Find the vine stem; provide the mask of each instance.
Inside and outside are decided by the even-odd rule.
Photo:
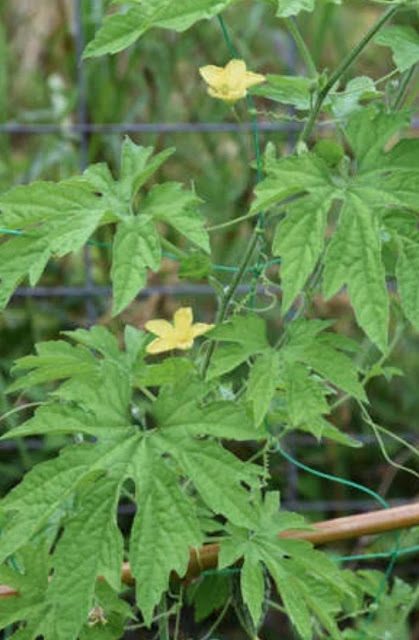
[[[299,138],[299,143],[307,142],[311,134],[323,103],[328,94],[334,85],[342,76],[358,57],[374,36],[381,28],[397,11],[401,7],[400,6],[393,6],[386,10],[379,19],[368,31],[358,44],[348,54],[332,74],[326,84],[319,92],[314,106]]]
[[[397,95],[392,106],[395,111],[400,108],[409,86],[411,80],[414,74],[417,65],[413,65],[404,75],[400,85],[400,87]]]
[[[284,18],[284,21],[289,31],[293,37],[299,52],[306,66],[309,76],[313,78],[317,78],[317,70],[312,56],[307,46],[295,20],[291,18]]]
[[[229,305],[232,300],[239,285],[250,262],[255,249],[258,243],[260,232],[259,224],[257,225],[254,230],[244,255],[231,283],[226,290],[219,309],[216,320],[216,324],[219,324],[223,322],[227,314]],[[210,344],[203,361],[201,372],[203,378],[205,376],[217,343],[216,341],[212,341]]]

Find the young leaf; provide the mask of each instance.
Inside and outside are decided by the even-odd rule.
[[[194,193],[184,190],[181,184],[173,182],[167,182],[160,185],[155,185],[151,190],[144,201],[140,206],[141,215],[147,215],[156,220],[161,220],[169,224],[198,246],[208,253],[210,252],[208,233],[203,227],[204,222],[196,211],[197,205],[203,201],[194,194]]]
[[[114,295],[113,312],[114,316],[120,313],[145,285],[147,276],[147,267],[155,271],[159,269],[162,258],[162,254],[159,236],[148,216],[137,216],[124,219],[118,226],[113,248],[113,257],[111,274]]]
[[[374,38],[375,43],[384,46],[390,47],[392,51],[395,64],[398,70],[402,73],[419,62],[419,34],[414,28],[404,25],[393,25],[380,31]]]
[[[252,366],[250,371],[247,395],[253,406],[253,411],[256,427],[260,426],[265,416],[268,411],[278,383],[279,374],[280,354],[279,352],[272,350],[264,354],[258,356]]]
[[[251,94],[261,96],[280,103],[293,105],[296,109],[305,111],[310,109],[313,98],[310,89],[313,83],[313,79],[299,76],[288,76],[267,74],[266,78],[267,82],[260,86],[253,87],[250,91]]]
[[[288,311],[299,292],[303,287],[309,275],[313,270],[323,249],[327,218],[327,213],[332,201],[321,193],[318,198],[312,197],[303,197],[289,207],[287,216],[277,224],[272,249],[273,255],[282,257],[280,274],[284,290],[281,310],[284,315]]]
[[[151,28],[156,26],[183,32],[199,20],[212,18],[237,0],[178,0],[174,3],[170,0],[131,0],[131,7],[124,13],[111,14],[106,18],[102,27],[85,49],[84,58],[100,56],[109,53],[113,54],[127,47],[133,43],[142,35]]]

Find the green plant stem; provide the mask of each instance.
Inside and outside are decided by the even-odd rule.
[[[397,11],[400,8],[392,6],[384,12],[377,22],[371,27],[359,43],[348,54],[332,74],[326,84],[319,92],[314,106],[303,130],[299,138],[299,143],[307,142],[311,134],[324,101],[331,89],[353,63],[359,56],[374,36],[380,29]]]
[[[398,110],[401,106],[404,99],[410,83],[415,71],[415,64],[404,74],[398,93],[396,97],[392,106],[393,110]]]
[[[259,226],[256,226],[254,230],[244,255],[236,273],[235,274],[231,283],[224,295],[216,319],[216,324],[223,322],[227,314],[229,305],[232,300],[239,285],[249,265],[254,252],[259,240],[260,230]],[[204,358],[201,371],[202,377],[205,377],[207,371],[213,354],[217,344],[217,341],[212,341]]]
[[[305,63],[309,76],[313,78],[317,78],[317,70],[312,56],[299,29],[296,21],[292,18],[284,18],[284,21],[288,29],[293,37],[296,44],[298,50],[301,56]]]
[[[144,396],[145,395],[151,402],[155,402],[155,401],[157,398],[154,394],[145,387],[141,386],[138,385],[138,388]]]
[[[229,227],[234,225],[245,220],[253,218],[257,215],[258,215],[256,211],[255,213],[248,214],[250,213],[244,215],[222,223],[208,227],[205,229],[209,232],[217,231],[221,229]]]
[[[170,241],[163,237],[161,237],[161,242],[162,246],[175,255],[181,260],[182,260],[188,257],[187,253],[180,249]]]
[[[213,634],[225,616],[231,603],[232,599],[231,596],[226,602],[222,610],[212,626],[210,628],[208,631],[200,640],[209,640],[211,639]]]
[[[166,596],[164,593],[158,606],[158,616],[159,640],[170,640],[169,633],[169,628],[167,610],[167,603]]]
[[[0,416],[0,423],[4,420],[6,420],[12,415],[23,410],[37,406],[40,406],[48,403],[41,401],[39,402],[35,402],[29,403],[16,407],[12,409]]]
[[[173,640],[178,640],[179,638],[180,623],[182,607],[183,603],[183,598],[184,586],[182,585],[181,584],[179,596],[179,600],[177,604],[177,609],[176,613],[175,626]]]

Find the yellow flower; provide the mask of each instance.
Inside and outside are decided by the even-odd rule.
[[[245,62],[243,60],[233,59],[224,67],[219,67],[212,65],[203,66],[199,70],[200,74],[208,85],[208,94],[212,97],[220,99],[230,104],[233,104],[246,96],[248,87],[263,83],[267,79],[263,75],[247,71]]]
[[[175,312],[174,317],[174,325],[165,320],[154,320],[148,321],[145,325],[146,329],[159,337],[147,345],[146,351],[151,354],[156,354],[175,349],[187,350],[193,346],[193,342],[196,337],[205,333],[215,326],[212,324],[199,323],[193,324],[193,313],[190,307],[182,307]]]

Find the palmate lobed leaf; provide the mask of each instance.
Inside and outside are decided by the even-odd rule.
[[[181,184],[171,182],[155,186],[145,198],[136,203],[137,192],[166,159],[173,153],[173,149],[166,150],[152,157],[153,148],[137,146],[127,137],[122,145],[120,180],[115,180],[106,164],[91,165],[82,175],[57,183],[41,182],[15,187],[0,196],[0,225],[5,228],[20,231],[22,235],[8,237],[0,246],[0,309],[6,306],[15,289],[24,278],[29,277],[30,286],[36,285],[51,257],[61,257],[70,252],[78,251],[88,240],[97,228],[107,224],[116,224],[111,273],[114,292],[113,315],[119,314],[145,284],[148,268],[155,271],[160,268],[162,251],[160,238],[157,227],[160,221],[165,222],[209,254],[209,239],[197,207],[201,201],[194,193],[183,189]]]
[[[244,560],[241,581],[242,596],[256,629],[260,618],[263,592],[262,567],[266,567],[274,581],[287,613],[301,638],[311,640],[314,632],[313,615],[317,618],[318,622],[332,632],[332,637],[337,640],[342,637],[334,622],[333,616],[343,607],[344,598],[353,597],[352,590],[335,564],[320,552],[314,550],[310,543],[300,540],[282,539],[277,536],[279,532],[288,528],[300,528],[305,526],[301,517],[280,510],[278,492],[267,492],[263,500],[255,493],[255,506],[259,512],[258,524],[250,537],[248,531],[242,527],[228,524],[226,528],[228,534],[221,542],[219,558],[219,568],[229,566],[243,556]]]
[[[372,341],[385,353],[387,346],[389,312],[382,252],[383,206],[390,210],[400,206],[417,212],[419,183],[418,144],[416,140],[401,140],[388,151],[383,151],[389,140],[409,122],[406,113],[387,114],[364,108],[350,116],[344,132],[355,154],[354,173],[345,175],[330,167],[314,154],[308,153],[277,160],[270,160],[266,165],[268,176],[256,189],[256,200],[250,209],[254,212],[283,202],[292,195],[298,198],[288,205],[285,217],[277,224],[272,252],[281,256],[281,282],[284,290],[283,313],[287,311],[320,260],[324,262],[323,291],[326,298],[332,297],[346,284],[358,323]],[[341,209],[336,229],[328,243],[324,255],[326,216],[332,202],[340,203]],[[407,264],[402,254],[399,271],[405,284],[413,277],[413,266],[416,260],[411,253],[409,275],[402,269]],[[416,312],[409,308],[409,316],[414,316]]]
[[[83,433],[93,438],[65,448],[57,458],[37,465],[0,504],[6,523],[0,535],[0,563],[46,531],[54,548],[51,558],[53,577],[42,601],[48,611],[42,624],[42,632],[47,640],[72,640],[78,637],[93,604],[96,578],[102,574],[114,589],[119,588],[122,557],[122,536],[115,522],[122,484],[127,480],[134,482],[137,511],[131,532],[130,557],[137,584],[137,602],[148,625],[151,621],[153,612],[168,584],[170,572],[185,573],[188,561],[188,547],[202,544],[204,533],[194,505],[196,493],[213,512],[235,522],[255,526],[255,515],[250,503],[249,489],[259,486],[259,467],[243,463],[221,445],[219,438],[246,440],[260,438],[242,407],[225,401],[208,401],[205,385],[192,375],[190,379],[164,386],[153,408],[154,425],[153,429],[131,424],[130,407],[138,369],[138,360],[144,346],[142,334],[132,329],[126,334],[127,352],[121,352],[111,334],[101,327],[66,333],[79,344],[73,347],[62,341],[38,346],[39,355],[24,359],[17,369],[30,372],[20,380],[22,388],[55,378],[50,359],[64,359],[56,373],[58,378],[66,378],[54,393],[49,404],[39,407],[33,417],[6,435],[13,437],[36,434]],[[33,609],[26,609],[19,614],[36,630]],[[188,492],[181,489],[180,475],[191,479]],[[57,543],[53,542],[60,527],[63,531]]]

